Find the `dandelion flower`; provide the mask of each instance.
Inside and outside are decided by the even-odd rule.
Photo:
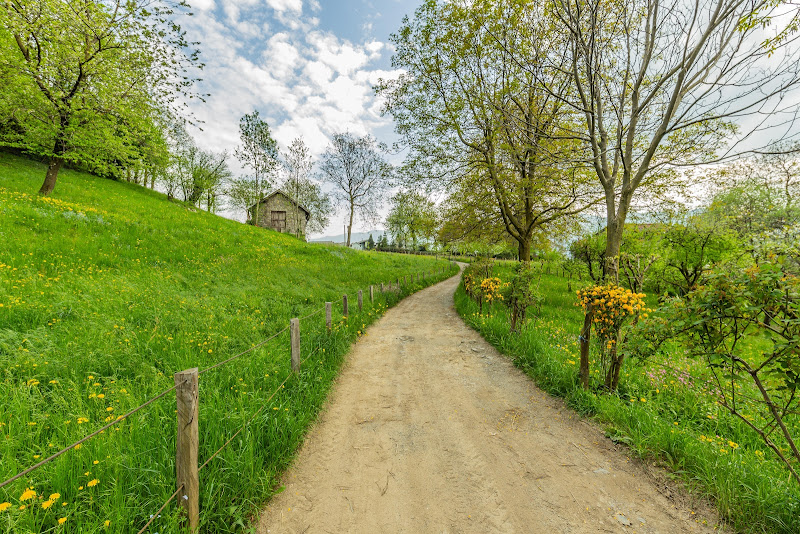
[[[47,509],[53,505],[51,504],[55,503],[51,500],[48,500],[44,502],[41,505],[43,509]]]
[[[20,497],[19,499],[21,502],[35,498],[37,494],[32,488],[27,488]]]
[[[58,524],[60,525],[66,522],[67,520],[67,518],[66,517],[62,517],[58,519]]]
[[[62,496],[58,493],[54,493],[49,496],[48,500],[54,501],[59,499]]]
[[[0,512],[3,512],[8,510],[11,506],[12,505],[8,502],[2,502],[4,503],[0,503]]]
[[[99,482],[99,480],[97,479],[93,479],[87,483],[87,487],[92,487],[96,486]]]

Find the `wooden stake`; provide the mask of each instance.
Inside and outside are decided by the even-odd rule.
[[[332,328],[332,303],[330,302],[326,302],[325,304],[326,316],[326,325],[327,331],[330,335]]]
[[[380,292],[383,293],[384,293],[384,284],[382,283],[380,283]]]
[[[348,299],[347,294],[343,295],[343,315],[344,317],[348,317],[349,313],[348,312]]]
[[[290,321],[291,345],[291,367],[293,372],[298,373],[300,370],[300,325],[299,318],[292,318]]]
[[[371,284],[369,290],[370,302],[373,303],[374,303],[374,286],[372,285]]]
[[[362,312],[363,308],[363,295],[362,290],[359,289],[357,295],[358,308],[359,312]]]
[[[198,368],[193,368],[173,374],[176,387],[177,418],[176,453],[176,488],[183,486],[183,490],[178,496],[178,500],[186,515],[184,522],[191,532],[199,532],[199,483],[198,460],[199,434],[199,377]]]

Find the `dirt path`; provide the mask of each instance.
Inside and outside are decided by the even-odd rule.
[[[687,500],[619,450],[593,426],[578,419],[562,402],[547,395],[459,319],[452,305],[458,276],[411,296],[390,311],[354,346],[326,409],[285,478],[285,491],[273,498],[259,520],[259,533],[463,533],[578,533],[621,532],[656,533],[711,532]]]

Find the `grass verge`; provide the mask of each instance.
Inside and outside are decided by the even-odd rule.
[[[466,322],[499,350],[506,354],[544,390],[565,400],[577,412],[594,418],[606,426],[607,437],[627,445],[638,456],[663,465],[691,490],[713,500],[724,520],[740,533],[800,533],[800,490],[782,466],[772,459],[771,453],[749,429],[718,406],[694,377],[702,373],[678,351],[663,360],[626,361],[618,394],[606,394],[580,389],[578,382],[579,347],[577,337],[583,322],[582,312],[575,304],[574,283],[560,277],[542,274],[541,289],[545,299],[539,318],[531,321],[520,335],[511,333],[506,309],[500,304],[484,305],[484,314],[478,314],[478,305],[468,297],[461,284],[455,295],[456,309]],[[503,280],[510,279],[512,266],[501,262],[494,271]],[[592,366],[595,384],[600,380],[595,361]]]
[[[253,346],[288,325],[288,320],[322,309],[326,301],[334,302],[334,330],[326,333],[323,314],[301,321],[303,357],[308,358],[299,376],[288,381],[262,413],[201,471],[201,531],[238,533],[269,496],[323,402],[347,350],[370,323],[406,295],[456,272],[455,267],[435,258],[363,252],[305,243],[292,237],[230,221],[176,202],[168,202],[163,195],[131,184],[119,183],[72,171],[62,171],[53,197],[41,198],[35,194],[45,168],[39,163],[0,153],[0,399],[0,481],[12,476],[172,386],[174,372],[194,367],[205,368]],[[8,533],[49,532],[136,532],[174,491],[175,395],[169,395],[17,482],[0,489],[0,530]],[[289,332],[247,355],[200,376],[200,460],[201,464],[258,411],[289,372]],[[406,284],[400,292],[378,293],[377,286],[407,276],[435,272],[424,281]],[[170,505],[153,524],[149,532],[177,532],[175,507]],[[350,318],[341,317],[342,294],[350,294]],[[364,290],[365,311],[357,313],[355,291]],[[375,303],[369,302],[368,286],[376,286]]]

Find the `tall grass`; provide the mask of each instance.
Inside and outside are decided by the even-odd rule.
[[[319,409],[349,347],[372,321],[405,295],[424,286],[419,283],[377,296],[374,305],[368,300],[367,286],[391,282],[402,276],[446,269],[439,276],[426,278],[425,285],[455,273],[455,268],[433,258],[360,252],[304,243],[290,236],[236,223],[166,199],[163,195],[130,184],[113,182],[73,171],[62,171],[53,198],[40,198],[34,193],[45,169],[39,163],[0,154],[0,399],[0,481],[9,477],[172,386],[174,372],[193,367],[205,368],[256,344],[285,327],[289,320],[322,308],[326,301],[334,302],[334,329],[330,335],[324,329],[324,314],[300,322],[305,363],[299,376],[291,378],[262,413],[201,472],[201,519],[203,532],[241,532],[257,509],[275,491],[278,480]],[[169,395],[20,481],[0,489],[0,530],[7,532],[136,532],[174,491],[175,396]],[[204,461],[249,419],[290,372],[288,332],[255,351],[200,376],[200,461]],[[151,532],[177,532],[175,507],[170,505],[152,526]],[[341,296],[350,294],[350,318],[341,317]],[[357,314],[355,290],[364,289],[365,311]],[[20,500],[30,487],[36,497]]]
[[[676,348],[667,358],[625,362],[618,394],[581,390],[578,380],[579,350],[577,337],[583,322],[582,313],[568,284],[577,290],[577,283],[543,273],[541,286],[545,299],[540,316],[532,320],[519,335],[511,334],[507,313],[502,304],[484,305],[484,314],[478,314],[478,305],[467,296],[462,285],[455,294],[456,309],[468,323],[550,393],[564,398],[572,408],[603,423],[610,439],[627,444],[635,454],[666,466],[692,490],[713,500],[725,520],[738,532],[757,533],[800,533],[800,490],[753,432],[718,406],[696,378],[703,375],[702,364],[689,360]],[[511,265],[501,264],[495,270],[501,279],[508,280],[511,274]],[[601,382],[597,362],[592,361],[594,384]]]

